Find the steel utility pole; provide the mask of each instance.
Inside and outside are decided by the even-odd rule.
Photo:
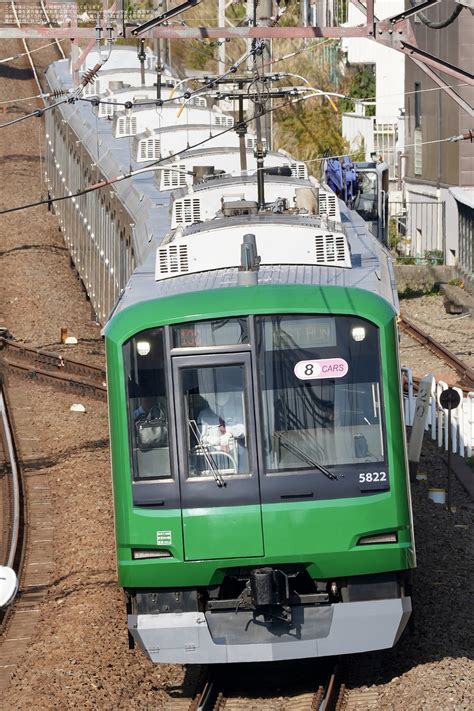
[[[161,38],[157,38],[155,41],[156,69],[156,76],[157,86],[156,93],[157,99],[161,99],[161,84],[162,62],[162,56],[161,49],[162,47]],[[164,6],[165,2],[162,0],[154,0],[153,5],[158,14],[162,15],[166,8]]]
[[[226,61],[226,39],[220,39],[218,47],[218,75],[221,75],[225,73]],[[219,0],[218,11],[218,25],[225,28],[226,22],[226,15],[225,10],[226,4],[226,0]]]
[[[272,0],[259,0],[256,10],[256,26],[267,27],[272,26],[272,10],[273,4]],[[261,57],[262,73],[270,71],[270,65],[272,58],[272,40],[269,38],[264,41],[263,51]],[[272,150],[272,139],[273,117],[272,112],[267,112],[264,118],[264,128],[267,150]],[[271,108],[272,102],[270,98],[265,101],[265,109]],[[262,88],[265,93],[266,86],[263,84]]]

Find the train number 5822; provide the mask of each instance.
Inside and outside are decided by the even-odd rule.
[[[359,483],[367,483],[383,481],[387,481],[387,476],[385,471],[381,471],[379,472],[373,472],[359,473]]]

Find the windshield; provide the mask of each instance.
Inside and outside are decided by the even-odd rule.
[[[163,329],[156,328],[144,331],[127,341],[124,346],[130,445],[134,479],[170,478],[171,474],[170,455],[168,432],[168,401],[166,384]]]
[[[376,327],[365,320],[353,317],[272,316],[257,318],[257,342],[259,375],[261,386],[261,402],[265,468],[267,472],[284,472],[367,462],[380,462],[384,460],[384,450],[382,422],[378,332]]]
[[[245,369],[241,364],[183,368],[182,381],[182,395],[185,405],[185,416],[187,423],[187,443],[188,477],[193,478],[207,476],[213,476],[220,484],[222,475],[248,475],[249,471]]]

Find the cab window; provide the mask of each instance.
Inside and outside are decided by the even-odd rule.
[[[163,329],[150,329],[134,336],[124,344],[124,353],[129,436],[134,479],[146,479],[169,478],[171,474],[169,436],[168,395],[166,386]]]

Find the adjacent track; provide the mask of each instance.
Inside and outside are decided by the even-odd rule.
[[[474,370],[467,365],[448,349],[425,332],[404,316],[400,316],[399,326],[405,333],[428,349],[439,358],[447,365],[454,369],[459,377],[461,385],[468,389],[474,388]]]
[[[26,653],[36,634],[35,630],[40,614],[39,604],[49,589],[53,569],[52,508],[49,486],[39,468],[22,464],[34,450],[29,442],[23,441],[16,426],[24,423],[24,412],[30,402],[28,390],[15,387],[7,394],[4,382],[0,382],[0,410],[6,463],[3,489],[5,496],[3,511],[9,511],[9,523],[4,528],[7,541],[5,562],[15,570],[19,581],[19,589],[15,601],[0,615],[0,692],[8,686],[10,677],[17,664]]]
[[[72,359],[66,358],[59,354],[49,352],[15,343],[8,338],[0,337],[0,361],[4,367],[40,381],[50,382],[89,394],[100,399],[106,399],[106,374],[103,368]]]
[[[2,564],[15,569],[18,576],[20,566],[22,538],[20,527],[22,508],[20,473],[20,465],[16,440],[10,415],[7,398],[3,383],[0,378],[0,410],[1,432],[0,439],[3,443],[5,454],[5,475],[3,491],[6,500],[4,510],[9,511],[9,522],[3,527],[6,534],[6,540],[1,542],[5,552]]]

